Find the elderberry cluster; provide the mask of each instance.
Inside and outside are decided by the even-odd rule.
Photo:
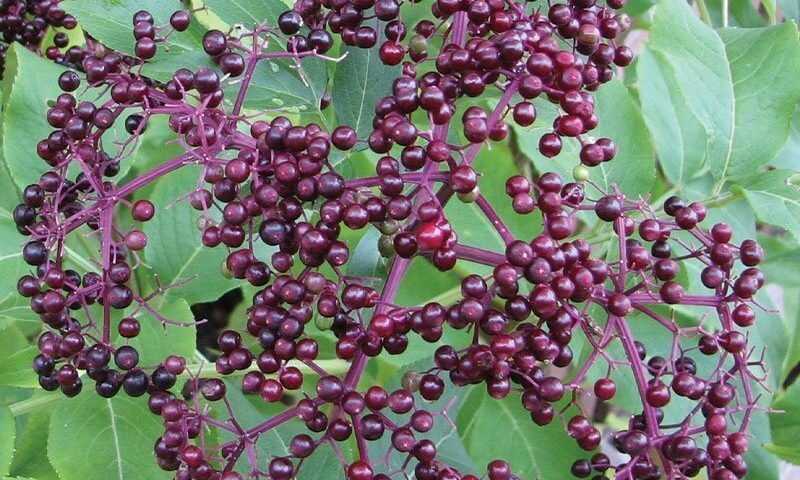
[[[4,69],[5,57],[9,44],[17,42],[34,51],[39,49],[48,28],[55,27],[71,30],[78,26],[75,18],[67,13],[59,6],[60,0],[1,0],[0,8],[0,78]],[[70,43],[66,32],[60,31],[53,35],[53,45],[47,48],[44,53],[48,59],[73,66],[79,65],[83,55],[83,51],[79,46],[72,47],[65,52],[60,51]]]
[[[755,322],[754,296],[765,280],[757,266],[764,254],[753,239],[733,244],[732,229],[722,222],[705,228],[706,207],[672,197],[658,211],[612,187],[604,191],[584,178],[568,183],[554,173],[509,178],[504,186],[515,213],[541,219],[542,233],[532,238],[516,238],[479,190],[480,174],[472,164],[485,144],[507,138],[510,121],[525,127],[537,122],[535,101],[556,104],[560,112],[538,146],[546,157],[558,155],[567,137],[583,145],[576,163],[592,168],[616,156],[613,140],[589,136],[598,123],[591,94],[631,60],[631,50],[613,41],[629,24],[620,0],[571,0],[549,6],[497,0],[437,0],[430,13],[439,21],[421,20],[408,40],[396,0],[301,1],[278,19],[278,31],[265,24],[227,33],[212,29],[202,38],[202,47],[218,68],[180,69],[163,85],[141,75],[138,65],[153,58],[167,34],[187,30],[192,13],[178,10],[163,27],[145,10],[134,15],[135,60],[101,49],[81,58],[83,76],[68,70],[57,81],[63,92],[46,114],[53,131],[36,150],[51,169],[26,189],[13,218],[26,240],[22,256],[32,270],[17,285],[46,326],[33,367],[43,388],[75,396],[89,379],[102,397],[147,395],[150,410],[163,420],[164,431],[153,447],[159,466],[181,480],[292,479],[312,453],[355,439],[355,458],[339,457],[347,479],[492,480],[518,480],[507,461],[495,460],[479,473],[458,471],[441,456],[432,428],[448,420],[446,407],[433,407],[447,390],[482,384],[492,398],[516,397],[538,426],[564,418],[567,432],[587,452],[598,450],[603,436],[583,412],[580,399],[588,382],[599,401],[612,400],[617,390],[610,374],[623,366],[632,374],[642,402],[625,429],[612,435],[615,458],[600,452],[575,462],[571,473],[580,478],[613,470],[619,479],[691,478],[705,468],[713,480],[740,478],[746,474],[747,427],[755,404],[753,365],[745,329]],[[184,358],[172,355],[156,366],[142,364],[132,342],[144,329],[142,321],[186,327],[160,313],[152,301],[171,286],[160,286],[150,293],[134,288],[133,275],[149,275],[139,256],[150,240],[140,227],[168,206],[131,198],[155,181],[190,165],[202,170],[197,186],[183,197],[198,214],[202,245],[226,251],[223,274],[255,287],[243,331],[223,330],[218,339],[217,376],[194,375]],[[242,110],[257,62],[324,57],[338,34],[346,45],[376,48],[378,22],[385,22],[379,57],[387,65],[403,64],[398,77],[375,106],[371,132],[364,139],[348,124],[331,130],[278,115],[243,115]],[[393,302],[412,260],[428,261],[443,271],[472,262],[492,267],[490,276],[467,275],[457,301],[404,307]],[[439,342],[448,328],[473,332],[470,344],[432,347],[433,365],[425,372],[407,372],[401,387],[391,392],[362,378],[370,358],[404,353],[411,342]],[[115,179],[130,150],[157,116],[165,116],[184,153],[126,181]],[[380,287],[342,272],[352,256],[342,230],[378,229],[378,250],[390,260],[386,282]],[[506,245],[502,252],[464,243],[443,209],[449,201],[474,202]],[[227,397],[232,380],[237,377],[243,393],[286,408],[255,426],[242,426]],[[330,161],[333,151],[348,152],[364,147],[377,156],[374,176],[347,178]],[[97,271],[70,270],[67,240],[88,233],[99,241]],[[673,337],[672,350],[653,355],[631,330],[631,318],[660,325]],[[291,421],[303,426],[283,456],[256,450],[257,438]],[[580,235],[580,218],[609,223],[610,249],[599,251]],[[327,371],[320,362],[319,330],[335,342],[335,356],[349,365],[344,374]],[[694,326],[678,325],[665,306],[703,309],[710,320]],[[565,378],[551,369],[575,363],[570,345],[577,334],[591,347],[591,354]],[[130,137],[116,153],[109,153],[111,127],[121,122]],[[75,98],[82,84],[111,91],[108,99],[92,101]],[[492,109],[457,104],[464,97],[490,97],[500,93]],[[664,408],[679,396],[696,406],[668,419]],[[713,356],[716,368],[705,372],[696,365],[703,356]],[[606,362],[608,375],[591,380],[590,369]],[[224,434],[217,443],[201,435],[210,428]],[[609,354],[611,343],[621,343],[624,359]],[[680,281],[693,273],[696,264],[701,283]],[[399,457],[401,468],[384,460]],[[266,46],[283,41],[284,50]]]

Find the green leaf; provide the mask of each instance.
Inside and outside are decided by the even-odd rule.
[[[168,116],[164,115],[152,116],[148,121],[148,128],[141,136],[137,145],[136,156],[127,173],[126,179],[131,179],[134,175],[138,175],[145,171],[155,167],[168,160],[186,152],[176,140],[176,135],[168,126]]]
[[[705,223],[710,226],[722,222],[729,224],[736,233],[736,237],[740,240],[756,237],[756,221],[755,214],[749,204],[743,198],[722,206],[709,209]]]
[[[783,302],[781,311],[789,343],[784,363],[783,371],[779,379],[779,383],[796,381],[796,372],[794,372],[794,378],[791,378],[795,369],[800,362],[800,288],[795,287],[783,289]]]
[[[800,1],[796,0],[778,0],[778,4],[782,11],[784,18],[797,20],[800,19]]]
[[[0,326],[7,325],[11,323],[27,321],[39,327],[41,322],[37,315],[30,310],[29,300],[18,294],[16,286],[18,279],[30,271],[30,267],[22,260],[21,253],[24,239],[17,230],[13,222],[7,214],[3,213],[0,217]]]
[[[647,11],[656,4],[657,0],[629,0],[626,4],[624,8],[625,12],[632,16],[639,16]]]
[[[27,415],[24,427],[19,429],[16,442],[16,449],[10,474],[21,477],[31,477],[43,480],[60,480],[45,454],[47,445],[49,430],[50,414],[49,410],[40,410]]]
[[[800,246],[796,242],[792,242],[787,238],[765,235],[759,235],[758,240],[764,249],[766,253],[764,260],[759,264],[759,268],[765,273],[767,283],[775,283],[784,288],[795,288],[800,287],[800,272],[796,267],[800,262]]]
[[[157,0],[100,0],[89,2],[78,0],[67,0],[60,4],[61,8],[76,17],[83,29],[93,37],[112,49],[131,55],[134,55],[135,41],[133,35],[133,24],[132,19],[135,12],[144,9],[152,14],[156,25],[168,25],[169,18],[173,12],[181,7],[176,3]],[[156,56],[145,64],[142,73],[161,81],[168,81],[178,68],[190,68],[194,70],[202,66],[212,66],[209,56],[202,51],[201,41],[204,30],[193,22],[186,32],[173,32],[164,43],[159,43]]]
[[[756,411],[751,418],[748,432],[750,436],[750,447],[745,455],[745,460],[748,466],[747,480],[774,480],[779,478],[779,468],[777,458],[764,447],[771,442],[770,422],[767,414],[763,411]],[[761,401],[763,407],[767,407],[766,402]]]
[[[607,188],[616,183],[629,198],[646,195],[652,187],[656,177],[655,163],[653,149],[641,112],[626,87],[619,81],[611,81],[598,91],[596,98],[598,116],[601,120],[594,134],[599,137],[611,137],[617,145],[618,153],[614,159],[591,170],[591,178],[603,188]]]
[[[789,347],[789,335],[784,320],[771,296],[766,292],[760,292],[756,297],[756,301],[768,311],[758,312],[756,325],[749,332],[749,347],[758,352],[765,351],[764,359],[766,364],[766,371],[770,373],[769,377],[765,383],[774,391],[778,389],[781,382],[780,375]],[[756,386],[757,393],[761,393],[768,397],[771,392],[764,391],[760,386]]]
[[[613,80],[599,89],[596,95],[596,109],[600,122],[593,135],[597,137],[608,137],[613,139],[617,146],[618,154],[612,161],[589,169],[592,181],[606,191],[615,183],[630,198],[635,199],[648,193],[652,188],[656,175],[655,162],[652,145],[642,115],[625,85],[621,81]],[[554,171],[558,173],[567,181],[571,181],[573,168],[580,164],[579,155],[580,144],[573,139],[564,139],[565,143],[561,153],[553,158],[546,158],[538,152],[538,143],[541,135],[552,130],[550,126],[555,113],[550,105],[536,104],[539,109],[539,117],[532,128],[516,128],[519,146],[523,153],[531,158],[539,172]]]
[[[301,61],[302,71],[298,70],[293,62],[285,60],[261,61],[256,68],[244,102],[244,107],[260,110],[295,110],[299,113],[311,113],[321,117],[320,106],[320,101],[325,92],[327,81],[327,74],[326,61],[316,58],[306,58]]]
[[[515,155],[505,144],[495,144],[481,152],[472,165],[480,175],[478,184],[481,194],[510,231],[521,238],[532,238],[541,231],[541,216],[537,213],[530,215],[520,215],[513,211],[511,199],[505,194],[505,181],[511,176],[520,174]],[[465,245],[498,251],[504,251],[505,245],[492,222],[480,209],[476,203],[464,203],[456,197],[445,206],[445,213],[448,220],[458,235],[459,242]],[[470,271],[462,276],[472,273],[488,273],[485,266],[463,262],[456,265]],[[524,157],[520,163],[526,164]],[[429,292],[432,296],[437,293]]]
[[[796,27],[790,23],[768,28],[739,30],[723,30],[719,34],[700,21],[686,3],[662,0],[657,7],[650,40],[638,60],[637,75],[643,114],[652,136],[665,176],[678,187],[683,187],[690,178],[709,170],[720,186],[724,179],[743,175],[768,162],[777,154],[787,137],[794,105],[800,98],[800,86],[794,80],[800,72],[800,55]]]
[[[287,4],[279,0],[265,0],[253,1],[231,0],[203,0],[204,7],[208,8],[208,13],[215,16],[230,27],[238,24],[250,29],[253,25],[262,24],[274,25],[279,15],[290,8]]]
[[[305,58],[299,62],[303,70],[298,70],[296,63],[292,60],[260,61],[251,80],[244,103],[245,107],[261,111],[266,110],[292,110],[302,113],[312,113],[321,117],[320,104],[328,79],[327,61],[317,58]],[[279,15],[291,7],[279,0],[260,0],[256,2],[244,2],[240,0],[204,0],[201,5],[206,9],[196,12],[196,18],[206,26],[224,31],[231,30],[238,25],[250,31],[256,25],[274,26]],[[270,51],[285,51],[285,43],[274,37],[270,37]],[[236,83],[226,90],[227,97],[234,98],[241,84]]]
[[[188,194],[197,188],[197,180],[203,175],[197,166],[186,166],[160,179],[140,193],[151,201],[160,209],[154,218],[140,227],[148,236],[148,244],[144,250],[145,261],[138,275],[143,279],[151,280],[156,274],[161,285],[180,284],[166,290],[167,302],[171,298],[183,298],[190,304],[216,300],[224,293],[240,285],[240,281],[228,279],[221,274],[221,269],[227,254],[222,247],[215,249],[204,247],[201,242],[201,232],[196,225],[201,214],[190,207],[186,198]],[[260,241],[256,235],[254,245],[256,255],[259,259],[267,261],[274,250]],[[217,221],[222,217],[215,212],[209,212]],[[162,152],[153,151],[153,154],[164,160]]]
[[[693,179],[685,185],[682,197],[689,201],[697,201],[704,202],[709,206],[707,218],[705,221],[708,226],[720,222],[728,223],[735,231],[738,239],[756,238],[756,220],[754,212],[745,199],[735,195],[723,198],[719,203],[715,203],[714,199],[719,198],[713,192],[715,183],[713,177],[709,172]],[[722,195],[730,192],[723,191]]]
[[[379,99],[391,93],[392,83],[399,74],[401,66],[387,66],[382,63],[379,57],[377,48],[364,49],[353,47],[345,47],[342,53],[347,56],[337,65],[332,88],[332,104],[340,124],[348,125],[355,129],[359,138],[365,138],[372,132],[372,121],[375,105]]]
[[[339,460],[331,447],[327,444],[322,444],[314,453],[304,461],[300,470],[296,476],[296,480],[346,480],[346,474]],[[342,449],[346,452],[352,451],[351,445],[344,445]]]
[[[790,126],[790,134],[785,144],[776,157],[769,165],[779,169],[800,170],[800,106],[795,111]]]
[[[458,430],[465,446],[475,464],[483,467],[491,461],[499,458],[509,462],[514,473],[521,478],[535,478],[541,480],[560,480],[566,477],[573,462],[586,455],[578,447],[575,441],[568,437],[560,421],[555,421],[543,428],[532,422],[529,414],[522,406],[517,394],[502,400],[497,400],[488,396],[483,388],[477,387],[469,392],[457,419]]]
[[[400,17],[406,25],[416,25],[419,21],[424,20],[436,21],[436,17],[433,15],[432,10],[435,0],[421,0],[415,3],[411,2],[400,2]]]
[[[729,26],[750,27],[762,27],[767,24],[767,20],[758,11],[752,0],[729,0],[727,6],[729,13]],[[723,26],[722,15],[722,0],[705,0],[712,20],[712,24],[719,27]],[[771,2],[774,8],[774,0],[765,0],[764,4]]]
[[[755,213],[757,219],[762,222],[783,228],[790,232],[796,239],[800,239],[800,189],[793,183],[797,174],[791,171],[783,170],[772,170],[743,180],[732,187],[732,191],[742,193]]]
[[[347,274],[354,276],[376,277],[385,274],[385,262],[378,249],[378,244],[381,234],[377,229],[369,229],[361,238],[358,242],[350,260],[347,265]]]
[[[0,327],[0,385],[28,388],[38,387],[36,376],[33,372],[31,367],[33,359],[38,353],[38,348],[29,344],[28,340],[14,325],[10,324]]]
[[[769,415],[772,436],[772,440],[769,449],[788,461],[800,458],[800,446],[797,441],[800,436],[800,382],[796,382],[785,391],[776,396],[771,408],[778,411]]]
[[[643,115],[653,138],[655,148],[666,176],[675,184],[681,185],[710,163],[712,158],[725,157],[725,148],[730,142],[733,118],[733,93],[729,71],[725,62],[725,50],[721,40],[711,28],[701,22],[686,3],[663,0],[657,5],[650,38],[637,63],[637,74]],[[700,84],[706,94],[696,91]]]
[[[0,407],[0,473],[5,474],[9,473],[14,453],[16,433],[16,427],[13,415],[8,407],[4,405]]]
[[[0,140],[0,184],[9,186],[7,188],[3,188],[0,192],[0,208],[3,213],[12,211],[15,206],[19,204],[20,194],[12,178],[6,163],[3,157],[1,137]],[[0,115],[0,136],[2,135],[2,115]]]
[[[395,301],[399,305],[405,305],[409,306],[425,304],[435,297],[451,289],[459,288],[460,277],[458,273],[453,271],[445,272],[439,272],[430,262],[423,258],[414,258],[406,274],[403,279]],[[424,289],[419,288],[419,285],[425,285]],[[453,301],[458,300],[454,297]]]
[[[9,407],[14,415],[19,415],[19,412],[14,410],[19,407],[19,403],[26,401],[31,398],[32,394],[36,392],[26,388],[9,386],[0,386],[0,403]],[[11,406],[17,403],[17,407],[13,407]]]
[[[466,245],[478,247],[495,251],[502,251],[504,248],[504,244],[500,236],[493,227],[491,222],[475,203],[464,203],[456,199],[444,206],[445,215],[452,226],[454,231],[458,233],[458,238],[460,242]]]
[[[92,478],[123,480],[163,478],[164,474],[154,461],[152,446],[163,430],[160,419],[149,411],[144,400],[119,395],[112,399],[105,399],[92,392],[86,392],[75,399],[60,403],[55,409],[51,418],[47,454],[61,480],[81,480]]]
[[[197,227],[198,212],[192,209],[185,200],[179,200],[196,188],[196,182],[201,173],[197,167],[185,167],[157,181],[149,197],[151,201],[161,209],[152,220],[144,224],[142,229],[148,236],[148,244],[143,252],[147,267],[141,267],[144,273],[149,266],[149,275],[157,275],[163,286],[180,282],[180,286],[168,289],[165,293],[167,297],[182,298],[190,304],[215,300],[223,293],[237,286],[235,282],[224,277],[221,273],[221,267],[226,257],[226,251],[221,248],[212,249],[203,246],[200,240],[201,233]]]
[[[769,443],[764,446],[765,450],[788,462],[796,465],[800,465],[800,449],[795,448],[793,447],[781,446]]]
[[[69,29],[62,27],[51,27],[46,30],[45,35],[40,44],[39,51],[46,52],[47,48],[55,46],[54,39],[56,34],[61,33],[65,34],[68,42],[64,47],[59,48],[60,52],[64,53],[74,46],[81,47],[85,47],[86,44],[85,33],[79,24],[75,28]]]
[[[791,21],[778,26],[755,29],[726,29],[719,32],[725,46],[734,88],[735,116],[734,133],[729,160],[725,162],[712,162],[710,166],[716,178],[739,177],[751,174],[756,168],[765,164],[774,158],[788,137],[795,106],[800,98],[800,85],[795,81],[800,72],[800,44],[796,25]],[[714,173],[719,167],[723,169],[719,175]]]
[[[48,100],[56,98],[61,92],[57,84],[58,77],[65,69],[36,55],[17,43],[9,47],[6,59],[6,68],[3,89],[6,96],[2,118],[2,157],[17,188],[12,190],[18,199],[21,188],[36,181],[41,174],[50,168],[36,153],[36,144],[53,130],[45,120]]]
[[[2,138],[4,113],[0,115],[0,183],[11,187],[0,190],[0,210],[5,215],[9,215],[15,206],[19,204],[20,192],[16,186],[12,178],[5,159],[3,155],[4,153]],[[4,84],[0,81],[0,95],[2,95],[2,104],[0,104],[0,111],[4,112],[6,98],[5,93],[10,88],[10,84]],[[12,57],[10,53],[6,53],[6,72],[9,72],[9,63]],[[9,78],[10,73],[6,73],[6,78]]]

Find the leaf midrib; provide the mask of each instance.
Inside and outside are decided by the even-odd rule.
[[[110,423],[110,428],[112,433],[114,446],[117,459],[117,471],[119,480],[124,480],[124,475],[122,465],[122,456],[116,422],[116,417],[111,400],[110,399],[106,399],[109,411]]]

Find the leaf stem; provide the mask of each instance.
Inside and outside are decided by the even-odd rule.
[[[743,197],[740,192],[731,192],[729,191],[716,196],[713,196],[703,201],[703,202],[707,207],[712,208],[721,207],[736,201]]]
[[[722,23],[723,28],[727,28],[729,25],[729,0],[721,0]]]
[[[701,18],[706,24],[711,25],[712,23],[708,9],[706,5],[705,0],[696,0],[696,4],[698,8]]]

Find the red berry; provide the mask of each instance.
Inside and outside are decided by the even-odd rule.
[[[596,381],[594,387],[594,391],[596,396],[601,400],[605,401],[609,400],[613,398],[616,392],[616,386],[614,381],[609,378],[604,378]]]
[[[435,224],[431,222],[422,224],[418,227],[415,233],[417,246],[423,251],[438,250],[443,244],[445,239],[445,232]]]

